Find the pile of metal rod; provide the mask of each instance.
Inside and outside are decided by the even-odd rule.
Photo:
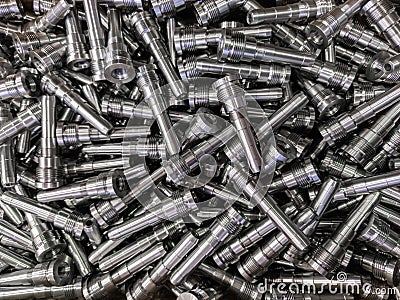
[[[297,2],[289,0],[113,0],[0,0],[0,299],[177,299],[181,300],[240,299],[378,299],[400,299],[400,167],[400,19],[396,3],[388,0],[304,0]]]

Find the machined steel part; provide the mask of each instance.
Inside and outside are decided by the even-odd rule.
[[[244,93],[244,90],[238,85],[240,77],[235,75],[225,77],[213,83],[213,85],[217,91],[217,97],[220,102],[223,103],[225,109],[228,113],[231,121],[238,132],[238,136],[242,146],[247,155],[246,156],[250,168],[253,173],[259,173],[262,165],[262,158],[257,147],[255,137],[252,133],[246,109],[246,105]]]
[[[181,231],[185,231],[185,225],[181,223],[177,223],[164,223],[154,227],[154,231],[150,233],[144,235],[139,238],[132,243],[105,257],[99,260],[99,269],[103,271],[108,271],[113,269],[127,260],[132,256],[142,252],[158,242],[160,242],[171,236],[175,235]]]
[[[176,28],[174,35],[174,47],[177,53],[177,54],[181,55],[185,52],[195,52],[199,50],[206,50],[210,46],[214,46],[218,45],[219,40],[223,37],[224,32],[228,31],[229,33],[233,33],[238,32],[242,33],[246,36],[249,36],[261,39],[265,39],[270,38],[272,34],[272,30],[271,26],[267,25],[259,25],[261,26],[243,27],[229,27],[221,28],[209,29],[202,27],[198,28],[190,26],[191,27]]]
[[[105,67],[104,74],[105,78],[111,82],[123,84],[132,81],[135,76],[135,70],[131,61],[131,59],[124,41],[121,28],[121,16],[119,12],[116,8],[108,8],[108,15],[109,31],[108,35],[105,59]]]
[[[316,47],[324,49],[328,47],[328,45],[332,43],[332,39],[339,34],[340,28],[346,24],[361,8],[365,1],[366,0],[348,0],[340,5],[335,7],[327,13],[320,16],[315,20],[308,24],[305,30],[307,36]]]
[[[382,251],[398,258],[399,258],[400,254],[400,241],[399,234],[391,228],[390,224],[381,219],[377,215],[372,214],[368,221],[362,229],[358,238],[361,241],[363,241],[372,246]]]
[[[179,141],[168,114],[165,96],[161,90],[158,77],[155,71],[155,66],[152,64],[139,67],[137,78],[137,83],[144,96],[144,99],[153,112],[153,116],[157,123],[162,133],[167,150],[170,155],[173,155],[178,153],[180,149]]]
[[[12,140],[8,140],[8,141],[0,145],[0,166],[1,170],[0,181],[2,186],[6,188],[12,188],[16,183],[15,156],[14,148],[12,145]],[[10,111],[10,106],[6,103],[1,103],[0,108],[0,124],[5,124],[13,118]]]
[[[396,103],[398,91],[400,87],[400,85],[396,85],[390,89],[374,98],[352,109],[351,111],[343,113],[336,118],[329,121],[324,124],[321,124],[319,130],[324,139],[329,145],[333,145],[338,140],[345,138],[347,134],[357,129],[358,126],[377,115],[378,113]]]
[[[385,115],[377,118],[375,122],[370,125],[368,129],[364,129],[360,131],[357,135],[349,139],[349,141],[342,146],[341,149],[347,157],[348,156],[352,160],[364,166],[376,153],[375,149],[379,147],[383,142],[384,139],[395,126],[395,124],[398,120],[398,114],[400,111],[400,104],[396,104],[386,111]]]
[[[382,85],[376,85],[372,83],[368,82],[353,82],[353,84],[349,91],[346,94],[346,100],[348,104],[352,107],[358,106],[372,99],[385,92],[386,88]]]
[[[39,189],[43,190],[57,188],[63,185],[64,181],[62,169],[61,160],[58,155],[56,141],[56,96],[41,96],[42,114],[42,127],[41,150],[41,155],[39,159],[39,165],[36,170],[37,180],[36,185]]]
[[[400,27],[398,23],[400,18],[398,14],[395,10],[395,8],[391,1],[381,0],[378,1],[374,0],[369,0],[362,8],[361,13],[366,16],[369,23],[376,31],[383,35],[393,48],[394,50],[399,51],[400,49]]]
[[[343,64],[338,62],[335,64],[327,62],[316,61],[313,65],[309,66],[301,66],[300,70],[308,73],[318,81],[326,85],[331,88],[340,92],[347,92],[351,86],[356,76],[357,72],[357,67],[355,66]]]
[[[250,62],[254,61],[263,62],[270,62],[288,64],[295,66],[311,67],[316,61],[316,56],[312,54],[276,46],[259,41],[255,38],[246,36],[241,32],[236,32],[230,33],[229,31],[225,30],[222,37],[219,42],[218,45],[217,55],[219,60],[235,62],[245,61]]]
[[[25,217],[30,234],[33,244],[35,252],[35,256],[38,262],[42,262],[56,257],[66,248],[66,244],[61,238],[59,232],[55,230],[32,214],[25,211]]]
[[[15,33],[20,33],[22,29],[21,26],[22,25],[10,23],[8,22],[6,23],[0,22],[0,33],[4,34],[6,36],[11,36]]]
[[[331,237],[327,239],[324,243],[314,249],[305,259],[312,268],[322,275],[327,276],[335,272],[340,265],[340,258],[344,255],[345,251],[353,239],[356,238],[357,230],[361,227],[364,220],[366,220],[374,207],[380,200],[380,193],[374,193],[366,196],[363,200],[352,212]]]
[[[229,14],[233,11],[241,7],[244,8],[249,1],[243,0],[238,0],[230,1],[226,0],[220,1],[209,0],[205,1],[198,1],[193,4],[194,11],[197,21],[200,25],[205,26],[217,22]],[[262,8],[257,2],[258,6],[257,8]]]
[[[103,299],[103,297],[109,297],[114,293],[118,292],[117,285],[123,284],[134,274],[142,270],[151,264],[162,258],[167,252],[166,246],[161,243],[159,243],[142,253],[137,255],[119,267],[110,272],[98,275],[94,275],[86,279],[83,285],[83,294],[85,299]]]
[[[62,229],[74,235],[78,239],[82,237],[83,230],[84,224],[84,218],[80,215],[74,212],[70,212],[69,210],[57,210],[51,207],[44,204],[40,204],[29,198],[28,197],[9,192],[5,192],[1,197],[1,200],[5,203],[22,210],[33,214],[44,221],[48,221],[53,223],[56,228]]]
[[[149,106],[141,102],[138,106],[133,100],[109,93],[105,93],[101,100],[101,112],[105,115],[115,118],[129,118],[134,117],[144,119],[152,119],[153,115],[152,111]]]
[[[86,101],[82,99],[82,97],[72,90],[69,84],[51,72],[42,77],[41,82],[41,87],[46,93],[50,95],[54,95],[76,112],[80,114],[84,118],[94,127],[98,129],[102,133],[106,135],[110,134],[113,130],[113,127],[110,122],[97,114],[92,107],[87,104]]]
[[[144,137],[150,136],[150,126],[142,125],[144,126],[120,127],[116,127],[113,133],[107,136],[101,133],[96,129],[92,128],[88,125],[80,125],[75,123],[69,124],[62,123],[58,123],[56,130],[57,142],[60,147],[67,148],[72,146],[74,147],[88,144],[89,145],[97,142],[110,141],[114,141],[123,140],[124,138],[129,139]]]
[[[158,24],[149,12],[137,12],[129,16],[128,24],[134,31],[137,37],[149,50],[154,57],[158,67],[168,82],[173,93],[177,97],[183,97],[187,94],[187,89],[184,83],[178,79],[179,77],[173,65],[168,53],[165,43],[163,43],[161,36],[158,30]]]
[[[272,193],[286,188],[290,189],[298,186],[304,188],[310,187],[314,184],[318,184],[322,181],[319,176],[315,167],[310,159],[307,159],[303,161],[294,162],[288,171],[284,172],[279,176],[275,177],[274,181],[271,184],[269,189]]]
[[[166,219],[176,221],[187,217],[196,212],[198,208],[195,202],[194,195],[190,192],[183,193],[176,193],[170,198],[163,199],[160,203],[154,206],[147,205],[150,213],[139,215],[121,224],[118,224],[109,229],[108,234],[107,234],[109,238],[114,240],[119,239],[140,231],[150,226],[153,226],[160,223]]]
[[[87,51],[87,47],[85,37],[82,30],[81,25],[76,8],[72,8],[69,13],[65,18],[66,38],[66,46],[67,44],[66,53],[66,64],[71,70],[78,71],[89,67],[89,55]]]
[[[282,6],[277,6],[268,8],[258,9],[253,10],[247,13],[247,23],[251,25],[262,23],[283,23],[301,21],[306,21],[310,19],[314,19],[319,17],[324,14],[332,10],[335,5],[332,1],[328,0],[328,1],[323,0],[321,1],[308,0],[304,0],[297,3],[293,3]]]
[[[7,59],[3,57],[0,57],[0,79],[2,79],[13,73],[13,67],[10,61]]]
[[[45,31],[53,28],[64,19],[69,12],[71,8],[75,5],[75,0],[60,0],[46,12],[42,15],[37,17],[33,20],[27,23],[23,27],[24,32],[34,32]]]
[[[33,12],[37,15],[39,15],[44,13],[48,11],[53,5],[54,7],[55,1],[53,0],[33,0]]]
[[[372,273],[374,277],[380,280],[385,280],[389,285],[393,286],[397,286],[400,280],[399,275],[399,267],[400,262],[398,259],[392,258],[382,254],[375,254],[369,251],[364,251],[360,253],[355,253],[352,258],[353,261],[360,266],[365,270]]]
[[[40,123],[42,115],[41,112],[41,105],[36,103],[29,106],[23,111],[19,112],[15,118],[2,124],[0,131],[0,142],[3,143],[9,139],[13,138],[26,129],[30,129],[36,126]]]
[[[74,271],[72,261],[70,257],[63,255],[59,255],[56,259],[52,260],[42,263],[38,264],[31,269],[20,270],[5,274],[0,275],[0,286],[2,287],[6,286],[31,285],[56,286],[61,286],[72,283],[73,275]]]
[[[252,281],[263,274],[275,260],[289,242],[288,238],[280,232],[272,236],[268,241],[264,241],[241,261],[237,265],[238,270],[243,277],[248,281]],[[318,222],[333,198],[333,195],[339,185],[339,181],[332,178],[329,178],[322,187],[317,197],[312,201],[311,205],[302,210],[295,216],[294,221],[305,234],[310,235],[315,228],[314,222]],[[305,250],[303,249],[291,249],[295,252]]]
[[[363,72],[368,68],[372,61],[373,57],[373,55],[356,49],[351,49],[344,47],[340,45],[335,45],[335,50],[336,54],[339,59],[351,62],[351,63],[359,68],[359,71]]]
[[[390,46],[387,42],[379,38],[373,31],[363,27],[360,23],[352,22],[347,22],[339,31],[338,39],[344,42],[347,46],[352,47],[357,47],[362,50],[368,50],[373,52],[388,51],[392,53],[396,53]]]
[[[37,194],[37,201],[44,203],[55,201],[65,200],[66,198],[73,199],[79,199],[84,200],[101,198],[102,199],[108,199],[116,197],[122,197],[127,194],[126,183],[122,170],[114,170],[102,173],[96,176],[88,178],[83,182],[75,183],[52,189],[48,191],[42,191]],[[66,197],[67,192],[68,196]]]
[[[57,43],[48,44],[38,49],[36,49],[30,52],[30,58],[32,62],[35,67],[40,73],[45,74],[53,70],[62,66],[64,57],[66,52],[66,45],[61,42],[55,42]]]
[[[273,24],[272,26],[274,35],[290,48],[304,52],[308,52],[311,53],[316,51],[303,34],[291,27],[284,24]]]
[[[235,235],[247,221],[239,212],[232,208],[229,208],[226,212],[219,216],[210,229],[210,233],[202,237],[199,242],[199,246],[191,252],[187,258],[181,262],[175,271],[171,274],[170,281],[174,284],[179,284],[214,250],[218,245],[222,243],[231,235]]]
[[[92,73],[93,81],[97,82],[106,79],[104,74],[105,70],[105,41],[104,32],[100,22],[99,12],[97,4],[97,1],[89,0],[84,0],[83,3],[86,20],[88,29],[89,51],[90,59],[91,57],[90,65]]]
[[[27,71],[27,72],[23,71],[15,74],[11,74],[4,78],[0,80],[0,99],[4,100],[12,98],[20,98],[24,97],[27,98],[36,97],[39,93],[38,78],[33,74]]]
[[[254,80],[258,82],[262,82],[270,86],[281,86],[288,83],[291,73],[291,69],[289,65],[282,66],[277,64],[265,63],[258,65],[254,64],[222,62],[212,59],[203,57],[190,56],[182,60],[178,60],[178,67],[181,77],[185,80],[210,74],[221,75],[236,74],[241,76],[242,78]],[[193,90],[198,85],[195,81],[193,84],[189,83],[189,98],[192,98],[191,94]]]
[[[322,119],[329,117],[331,117],[336,114],[341,110],[345,103],[343,98],[336,94],[331,90],[323,86],[323,85],[304,78],[300,82],[304,90],[310,97],[310,101],[316,108],[319,114],[319,118]]]
[[[70,299],[83,298],[82,291],[82,282],[80,277],[75,283],[69,284],[62,286],[52,286],[48,287],[42,286],[20,286],[17,288],[7,288],[0,291],[0,295],[3,299],[7,299],[9,300],[14,299],[17,297],[20,299],[33,299],[31,298],[40,299],[47,299],[52,298],[57,299]]]
[[[241,233],[236,237],[232,239],[225,245],[218,250],[216,252],[213,256],[213,260],[219,267],[223,267],[225,269],[229,265],[235,263],[239,260],[242,255],[249,251],[250,248],[258,242],[262,240],[262,238],[272,232],[276,227],[274,223],[268,218],[266,218],[258,222],[251,226],[242,233]],[[297,212],[295,206],[289,203],[284,209],[285,214],[291,216]]]

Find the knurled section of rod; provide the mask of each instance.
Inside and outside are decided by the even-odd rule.
[[[400,27],[399,22],[400,18],[398,14],[395,9],[395,7],[390,1],[384,0],[370,0],[362,7],[361,13],[365,15],[371,26],[385,37],[389,41],[391,45],[396,51],[400,51]]]
[[[21,18],[25,14],[23,5],[21,1],[17,0],[2,0],[0,4],[0,14],[1,18],[7,19],[16,18]]]
[[[40,71],[43,74],[47,73],[53,70],[62,66],[64,57],[66,52],[66,47],[63,43],[57,42],[55,43],[46,45],[38,49],[36,49],[30,52],[30,57],[32,62],[36,69]]]
[[[47,12],[48,11],[54,6],[56,1],[54,0],[33,0],[33,11],[35,14],[36,15],[40,15]]]

